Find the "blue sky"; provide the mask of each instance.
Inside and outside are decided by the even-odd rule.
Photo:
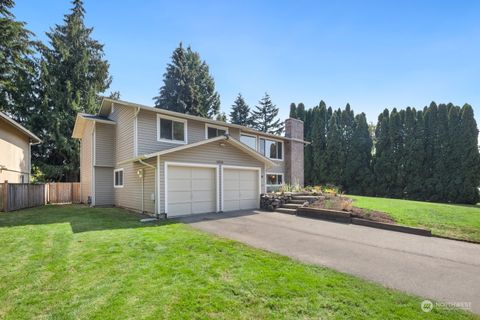
[[[452,102],[459,105],[468,102],[474,106],[478,122],[480,118],[480,18],[480,1],[249,1],[105,1],[85,0],[86,24],[95,29],[93,36],[105,45],[105,51],[113,78],[111,90],[119,90],[123,100],[152,105],[152,100],[162,83],[162,77],[173,50],[180,41],[198,51],[209,65],[221,98],[222,110],[228,113],[235,96],[241,91],[251,108],[267,91],[279,108],[281,118],[288,116],[289,104],[293,102],[304,102],[307,107],[315,106],[322,99],[334,107],[343,107],[348,101],[356,112],[366,112],[369,121],[375,121],[378,114],[386,107],[423,107],[433,100],[437,102]],[[72,4],[64,0],[18,0],[14,12],[18,19],[25,21],[39,39],[45,40],[45,32],[56,23],[60,23]]]

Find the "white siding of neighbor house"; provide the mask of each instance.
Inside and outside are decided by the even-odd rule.
[[[93,134],[94,122],[89,121],[86,125],[80,144],[80,170],[81,192],[81,202],[87,204],[88,196],[92,196],[93,162]]]
[[[20,183],[23,175],[24,182],[28,182],[30,179],[30,157],[31,155],[29,142],[31,138],[5,120],[0,117],[0,165],[4,167],[4,170],[0,170],[0,184],[7,180],[12,183]]]
[[[116,141],[114,150],[115,156],[115,164],[132,158],[134,157],[134,128],[135,108],[125,106],[117,104],[114,107],[114,112],[109,115],[109,118],[117,123],[114,130],[115,132],[114,136]]]
[[[165,209],[165,202],[164,177],[165,179],[164,165],[166,161],[171,162],[202,163],[200,164],[212,164],[216,165],[220,162],[224,165],[229,165],[261,168],[261,191],[264,187],[264,163],[253,158],[248,154],[233,146],[227,144],[223,147],[220,146],[220,142],[217,141],[196,147],[161,156],[160,159],[160,211],[163,213]],[[220,189],[220,198],[221,196],[221,187]]]

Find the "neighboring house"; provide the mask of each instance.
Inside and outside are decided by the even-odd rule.
[[[295,119],[286,119],[286,137],[262,133],[242,126],[122,101],[104,98],[97,115],[77,114],[73,137],[81,140],[80,169],[82,202],[97,206],[107,206],[112,205],[154,214],[165,214],[169,217],[188,214],[258,208],[260,194],[288,183],[304,185],[303,159],[304,147],[303,134],[303,122]]]
[[[7,180],[11,183],[26,183],[30,182],[31,174],[31,145],[40,143],[42,141],[35,135],[5,114],[0,111],[0,183],[1,183]]]

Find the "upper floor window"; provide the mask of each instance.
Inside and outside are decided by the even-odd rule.
[[[161,115],[157,115],[157,140],[162,141],[174,143],[179,143],[183,144],[186,143],[187,131],[187,120]]]
[[[119,188],[123,187],[123,176],[124,170],[122,169],[117,169],[115,170],[114,171],[114,186],[115,188]]]
[[[272,140],[262,138],[260,139],[259,148],[259,152],[263,155],[271,159],[283,160],[283,142]]]
[[[240,136],[240,141],[249,147],[255,150],[257,149],[257,140],[256,136],[249,135],[245,134],[242,133]]]
[[[206,137],[204,138],[209,139],[214,138],[218,136],[225,135],[223,134],[228,133],[228,128],[226,127],[208,124],[205,124],[205,133]]]

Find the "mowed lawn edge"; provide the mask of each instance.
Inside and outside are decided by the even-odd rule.
[[[375,211],[381,211],[390,215],[397,223],[409,226],[422,227],[432,230],[432,234],[462,240],[466,240],[480,242],[480,205],[464,205],[437,203],[406,200],[348,195],[347,197],[354,199],[354,206],[365,209]]]
[[[420,304],[423,299],[383,287],[367,281],[322,267],[300,263],[289,258],[250,247],[234,241],[216,237],[175,221],[146,225],[139,222],[139,216],[118,208],[89,208],[81,206],[47,206],[39,208],[0,214],[0,242],[0,318],[17,319],[43,318],[48,319],[139,319],[178,318],[201,319],[211,318],[224,319],[319,319],[396,319],[475,319],[475,315],[463,311],[435,309],[428,313],[421,311]]]

